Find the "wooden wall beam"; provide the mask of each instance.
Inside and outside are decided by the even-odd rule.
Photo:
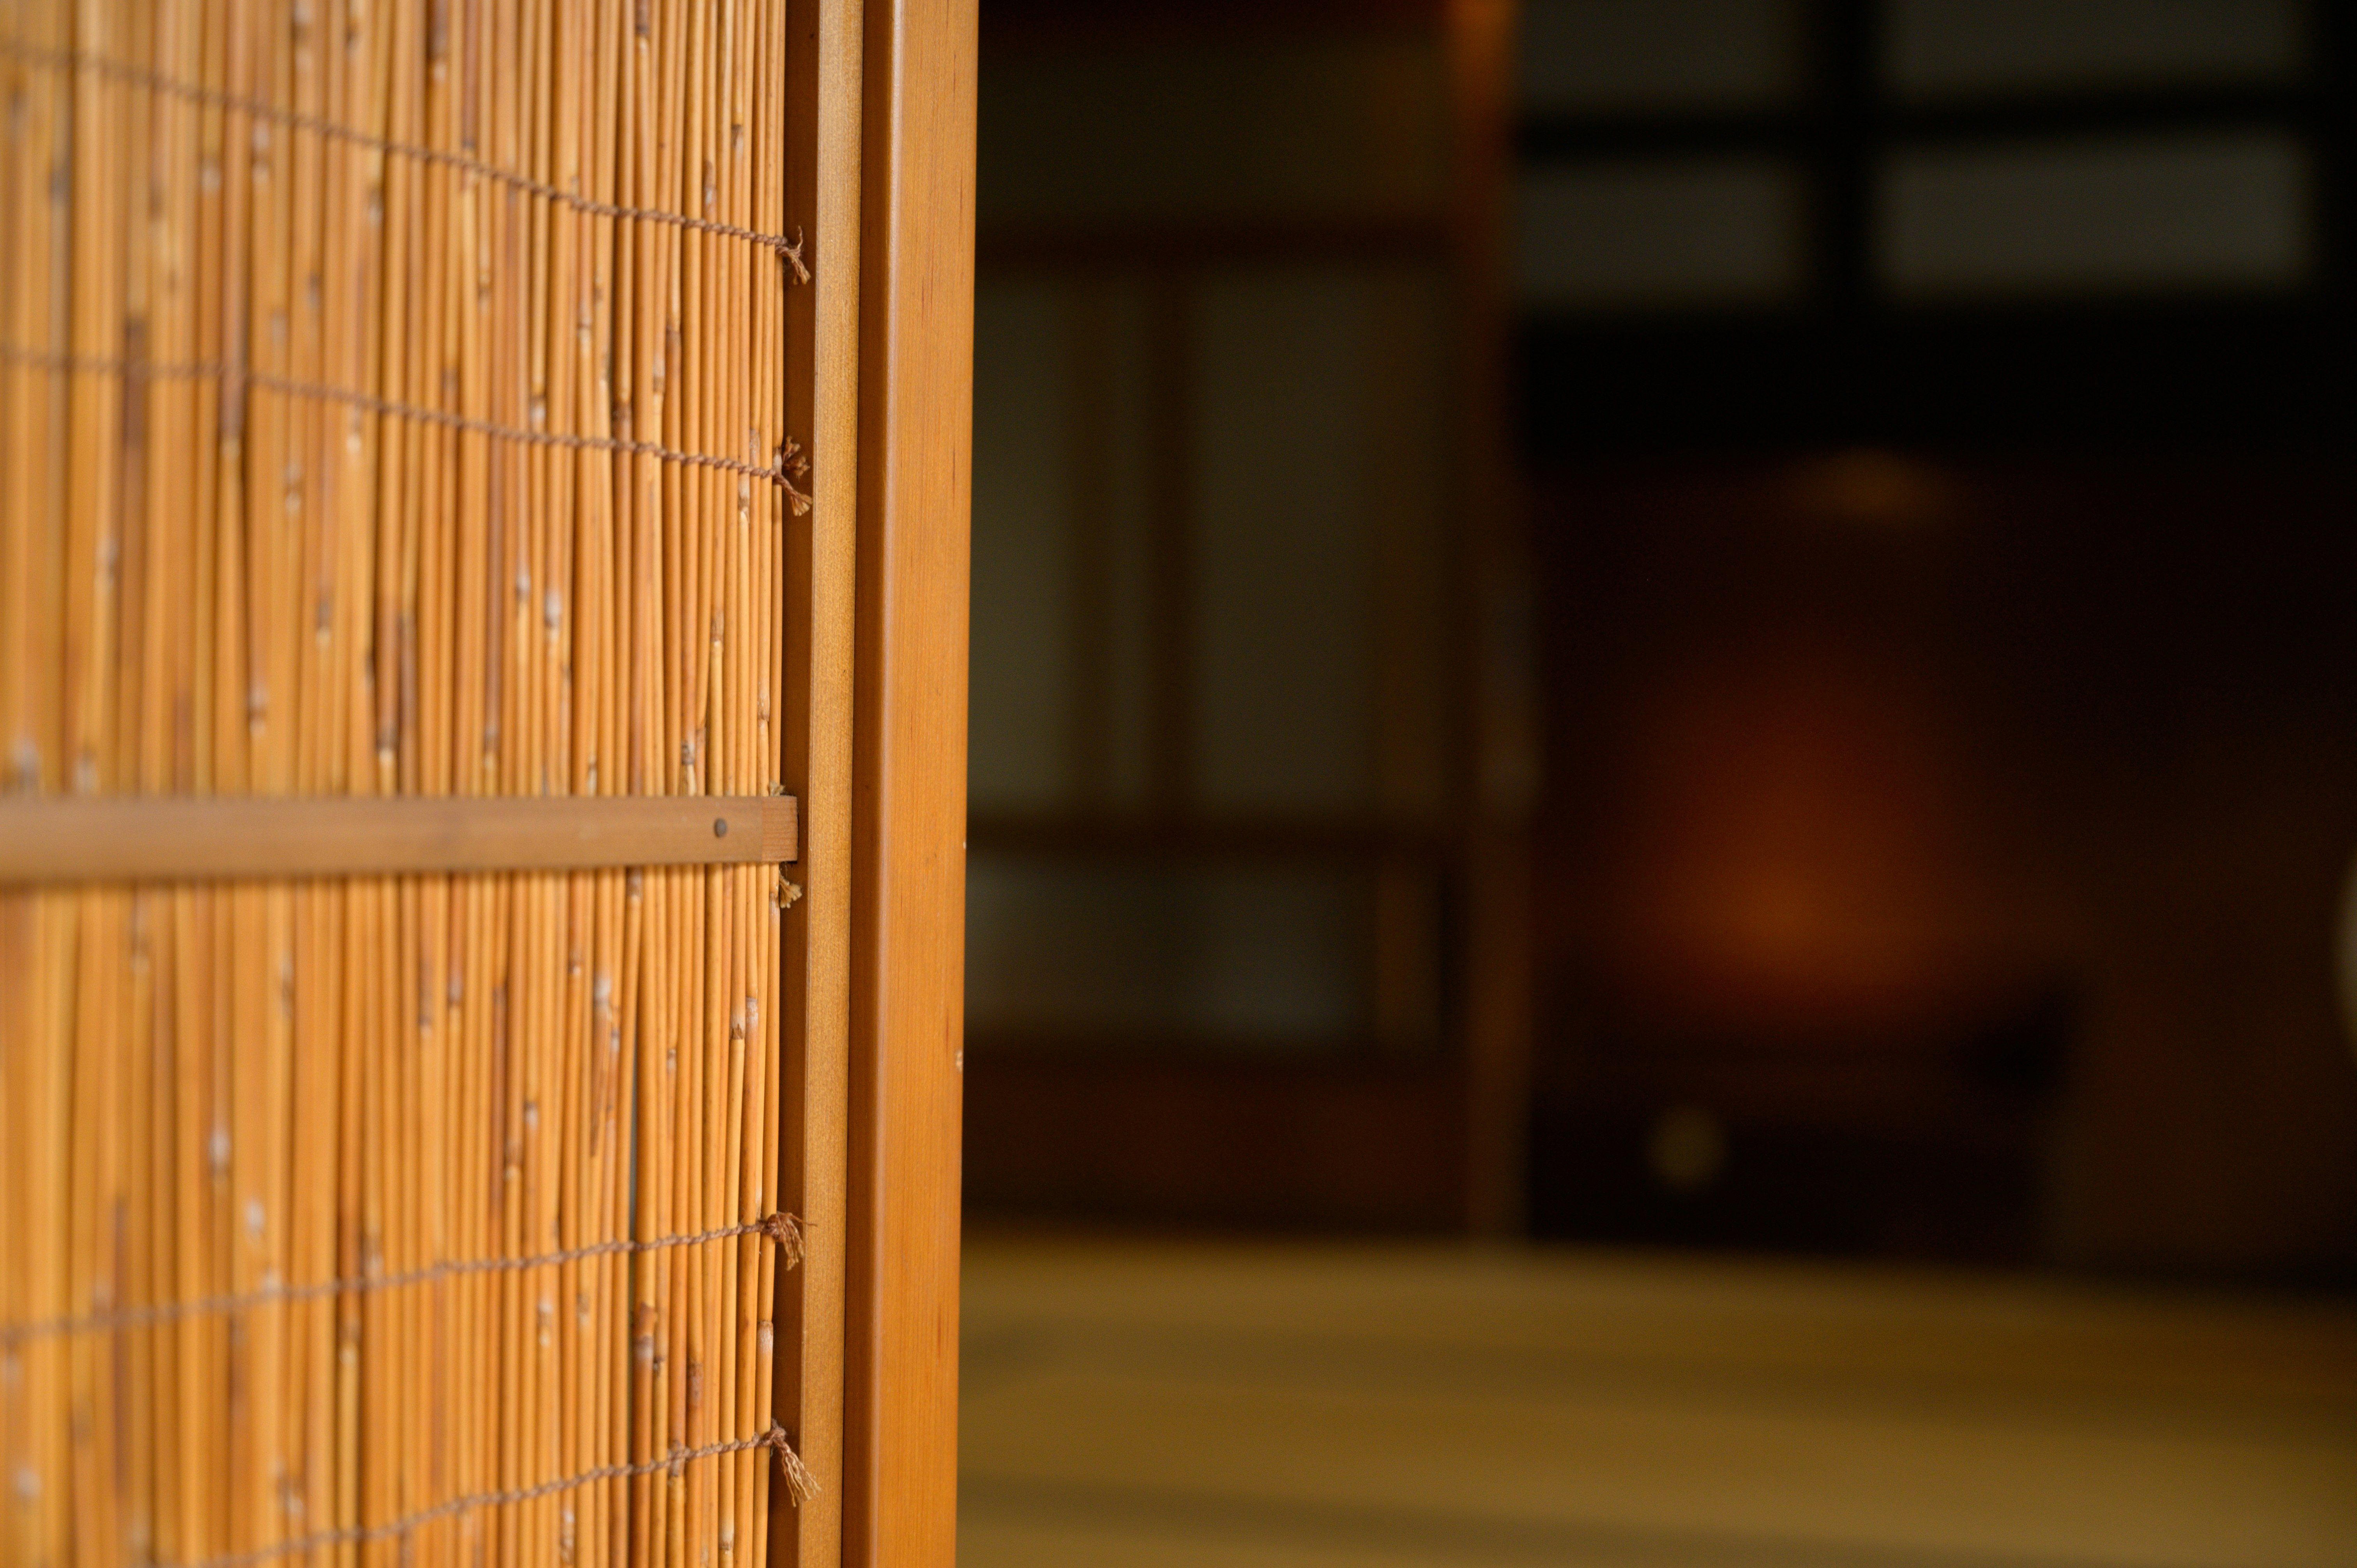
[[[865,49],[859,533],[855,729],[850,1266],[847,1296],[845,1563],[882,1568],[944,1568],[954,1560],[961,1128],[976,41],[975,0],[866,0]]]

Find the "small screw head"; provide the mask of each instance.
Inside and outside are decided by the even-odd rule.
[[[729,826],[726,818],[719,818],[715,820],[713,831],[716,839],[726,837],[728,832]]]

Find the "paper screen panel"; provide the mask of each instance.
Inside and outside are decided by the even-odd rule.
[[[760,795],[775,788],[781,532],[800,469],[780,419],[784,292],[807,274],[782,231],[784,5],[769,0],[362,5],[361,0],[18,0],[0,16],[0,762],[9,791],[49,795]],[[770,1417],[774,1291],[800,1246],[777,1190],[780,875],[761,865],[0,891],[0,1564],[759,1563],[775,1456],[799,1471]]]

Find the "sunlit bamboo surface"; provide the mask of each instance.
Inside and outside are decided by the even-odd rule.
[[[58,794],[759,793],[774,786],[781,519],[797,501],[780,411],[783,294],[802,272],[781,232],[783,0],[0,0],[0,763],[8,790]],[[0,892],[0,1565],[759,1563],[764,1555],[774,1278],[796,1251],[773,1207],[779,1121],[776,869],[743,867]]]

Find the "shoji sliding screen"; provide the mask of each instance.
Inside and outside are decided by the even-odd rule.
[[[861,61],[942,23],[819,0],[0,0],[0,1565],[217,1568],[627,1563],[686,1568],[834,1560],[871,1475],[845,1476],[845,1262],[877,1219],[849,1203],[853,727],[862,134],[892,148],[902,112],[863,132]]]

